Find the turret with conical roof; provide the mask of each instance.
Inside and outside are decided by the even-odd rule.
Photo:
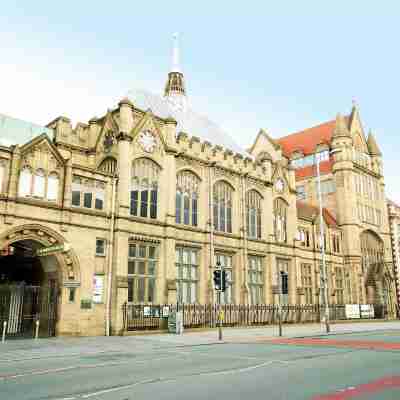
[[[344,117],[339,112],[336,117],[336,121],[335,126],[332,137],[334,138],[345,137],[351,137],[350,131],[349,130],[347,126],[347,123]]]
[[[378,146],[374,136],[372,132],[370,130],[367,142],[368,150],[371,156],[376,156],[381,157],[382,155],[382,154]]]
[[[187,107],[187,100],[183,74],[181,68],[180,64],[179,55],[178,34],[176,32],[173,36],[172,64],[165,87],[164,92],[164,96],[174,108],[179,111],[185,111]]]
[[[332,155],[333,163],[332,169],[335,181],[336,191],[336,203],[337,207],[336,211],[336,215],[339,225],[345,225],[350,232],[356,224],[356,222],[352,207],[348,207],[348,204],[356,204],[355,194],[351,187],[343,185],[349,170],[353,169],[352,154],[352,149],[353,141],[349,126],[349,119],[340,113],[338,113],[336,117],[335,126],[333,131],[331,144],[333,151]]]

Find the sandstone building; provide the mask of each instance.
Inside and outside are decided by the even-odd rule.
[[[387,201],[388,207],[389,221],[389,225],[391,236],[394,267],[393,269],[395,277],[396,286],[397,294],[397,304],[400,304],[400,206],[394,202],[390,200]]]
[[[53,287],[57,295],[57,334],[102,335],[110,324],[111,332],[119,333],[123,322],[122,305],[127,302],[157,304],[182,302],[204,304],[216,301],[212,278],[217,261],[228,271],[230,284],[222,299],[224,303],[247,304],[273,304],[277,302],[278,285],[284,283],[289,289],[282,301],[292,304],[315,304],[320,302],[321,245],[326,248],[329,300],[332,304],[365,303],[388,306],[390,315],[394,315],[396,302],[391,243],[382,166],[382,155],[372,133],[365,134],[357,106],[353,105],[351,112],[315,127],[275,140],[264,130],[260,131],[249,149],[243,150],[213,123],[190,108],[175,46],[173,64],[162,96],[155,96],[143,91],[133,91],[105,114],[72,127],[69,118],[59,117],[43,128],[2,115],[0,133],[0,284],[23,281],[27,284]],[[317,191],[316,160],[320,161],[324,230],[325,234],[321,239]],[[59,244],[61,251],[37,257],[37,250]]]

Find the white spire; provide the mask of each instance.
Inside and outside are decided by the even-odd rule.
[[[179,59],[179,46],[178,39],[179,35],[178,33],[174,33],[173,36],[173,43],[172,62],[172,67],[170,72],[177,72],[181,73],[181,71]]]

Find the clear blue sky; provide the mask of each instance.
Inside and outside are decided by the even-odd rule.
[[[194,108],[219,124],[243,147],[251,144],[260,127],[266,128],[274,138],[334,118],[337,112],[349,113],[352,99],[357,100],[366,131],[373,130],[384,154],[387,193],[400,203],[400,192],[398,152],[400,143],[398,122],[400,86],[399,82],[400,62],[399,42],[400,34],[400,3],[393,1],[290,1],[204,1],[199,2],[179,1],[120,1],[115,2],[89,1],[38,1],[3,2],[0,18],[0,112],[43,124],[62,114],[70,117],[75,123],[79,120],[85,121],[111,107],[132,87],[140,87],[156,93],[162,91],[170,64],[171,36],[176,30],[181,33],[182,62],[191,103]]]

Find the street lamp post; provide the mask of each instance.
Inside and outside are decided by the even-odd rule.
[[[322,294],[321,299],[324,306],[324,320],[327,334],[330,332],[329,315],[329,309],[328,288],[325,252],[324,228],[323,213],[322,197],[321,188],[320,165],[320,158],[317,153],[315,156],[316,160],[317,174],[317,187],[319,204],[320,224],[320,238],[321,258],[322,262],[321,281],[321,286]]]
[[[280,337],[283,336],[282,319],[282,280],[281,271],[277,271],[278,273],[278,309],[277,307],[278,315],[278,333]],[[272,238],[270,239],[275,241],[275,233],[271,234],[268,235]]]

